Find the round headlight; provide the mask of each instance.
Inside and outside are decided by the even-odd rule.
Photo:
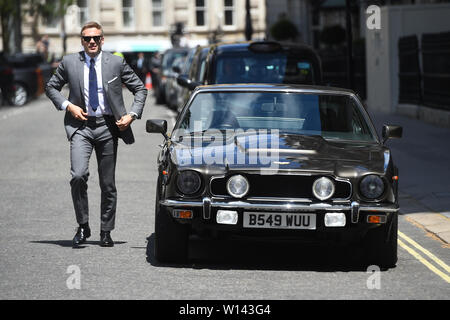
[[[335,187],[333,181],[330,179],[326,177],[322,177],[314,181],[312,189],[314,196],[320,200],[326,200],[332,197],[335,191]]]
[[[227,190],[230,195],[237,198],[241,198],[245,196],[248,193],[249,189],[249,185],[248,181],[244,176],[240,175],[235,175],[228,179],[227,184]]]
[[[179,173],[177,180],[177,186],[179,190],[180,191],[184,194],[190,195],[195,193],[200,189],[201,185],[201,180],[200,176],[197,172],[193,171],[183,171]]]
[[[361,194],[366,198],[371,199],[375,199],[381,197],[384,192],[385,188],[383,181],[379,176],[375,175],[368,175],[361,180],[360,187]]]

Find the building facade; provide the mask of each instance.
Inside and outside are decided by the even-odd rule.
[[[48,34],[50,42],[49,52],[57,57],[63,55],[63,36],[66,35],[66,53],[75,52],[81,49],[79,34],[81,26],[88,21],[97,21],[103,26],[105,38],[104,50],[113,51],[161,51],[172,47],[171,36],[178,27],[183,34],[180,39],[180,46],[187,46],[204,45],[213,40],[230,41],[245,40],[245,6],[246,0],[76,0],[74,5],[69,7],[64,18],[39,18],[37,25],[37,33],[41,35]],[[266,26],[265,20],[266,14],[265,0],[250,0],[253,34],[253,39],[264,39]],[[22,22],[23,52],[35,52],[36,40],[32,38],[33,17],[25,14]],[[41,0],[56,3],[59,0]]]

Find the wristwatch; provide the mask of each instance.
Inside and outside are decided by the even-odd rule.
[[[137,119],[137,115],[135,113],[131,113],[130,111],[129,115],[133,118],[131,119],[136,120]]]

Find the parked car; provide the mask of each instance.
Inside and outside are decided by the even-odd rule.
[[[7,100],[10,93],[13,89],[13,82],[14,78],[13,74],[13,70],[4,56],[3,53],[0,53],[0,106],[4,104],[2,103]]]
[[[175,60],[172,67],[172,71],[167,78],[166,83],[166,96],[165,100],[168,107],[176,111],[180,111],[184,100],[183,97],[183,87],[177,83],[177,79],[179,74],[184,74],[188,72],[192,63],[193,58],[197,48],[191,48],[186,56],[181,56],[176,59]]]
[[[158,87],[155,88],[156,102],[160,104],[166,102],[165,99],[166,88],[165,88],[168,76],[173,72],[172,68],[174,60],[180,56],[185,57],[188,53],[189,48],[172,48],[174,49],[169,49],[164,52],[162,56],[160,72],[160,78],[158,81]]]
[[[214,44],[208,47],[198,50],[188,74],[183,74],[178,77],[179,84],[187,88],[189,93],[185,95],[185,103],[189,97],[190,92],[198,86],[204,84],[258,83],[274,83],[322,85],[322,77],[321,62],[318,54],[311,48],[305,45],[264,41],[254,41],[252,42],[226,43]]]
[[[162,262],[182,262],[187,260],[189,235],[195,234],[205,238],[219,236],[223,239],[232,235],[260,239],[291,239],[316,243],[343,244],[361,243],[366,246],[370,264],[387,267],[394,266],[397,260],[398,170],[393,161],[391,153],[384,143],[388,138],[401,138],[402,127],[384,125],[381,141],[366,111],[357,96],[350,90],[318,86],[241,84],[198,87],[178,118],[172,133],[167,135],[167,120],[147,120],[146,126],[147,132],[161,132],[165,138],[158,160],[158,175],[155,210],[155,257]]]
[[[188,69],[184,73],[180,73],[177,77],[177,82],[181,88],[180,100],[178,106],[178,112],[180,112],[183,107],[188,100],[191,94],[194,88],[195,90],[196,84],[204,83],[205,68],[206,64],[206,59],[208,55],[210,48],[209,46],[197,46],[193,55],[192,60]]]
[[[14,87],[9,97],[8,96],[10,103],[17,106],[21,106],[31,99],[40,95],[44,92],[46,84],[53,74],[53,67],[43,59],[41,55],[37,54],[26,54],[20,53],[8,56],[7,57],[8,64],[12,67],[14,78]]]

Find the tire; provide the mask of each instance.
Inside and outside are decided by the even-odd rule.
[[[155,201],[155,232],[154,255],[159,262],[168,263],[185,263],[188,259],[188,252],[189,226],[177,223],[169,214],[166,208],[160,205],[159,202],[161,190],[161,181],[159,176],[158,180]]]
[[[15,89],[14,90],[11,94],[9,99],[11,104],[15,106],[21,106],[25,105],[28,100],[28,94],[27,90],[25,86],[19,83],[15,83],[14,85]]]
[[[158,205],[159,209],[156,211],[155,222],[155,246],[154,244],[155,252],[154,251],[155,257],[159,262],[170,263],[186,263],[188,256],[188,226],[180,224],[174,221],[172,217],[170,217],[166,209]]]
[[[392,216],[390,223],[381,226],[370,230],[366,236],[366,251],[369,255],[368,259],[368,263],[379,266],[381,268],[388,268],[395,267],[398,259],[397,254],[398,225],[398,214],[394,213]]]

